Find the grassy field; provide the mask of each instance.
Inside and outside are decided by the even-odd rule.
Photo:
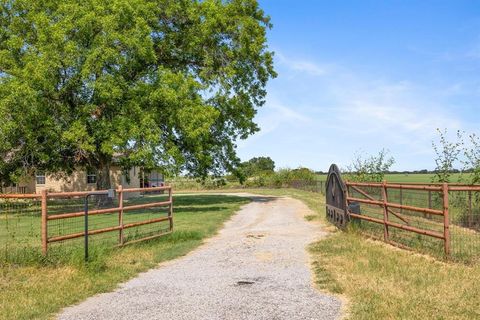
[[[250,200],[233,196],[203,195],[191,195],[189,196],[176,196],[174,200],[174,232],[159,239],[129,245],[122,248],[115,248],[110,245],[95,245],[95,239],[91,254],[92,260],[87,264],[83,264],[83,250],[70,251],[70,255],[57,260],[53,259],[43,261],[36,259],[19,264],[7,263],[0,266],[0,319],[47,319],[64,307],[78,302],[97,293],[111,291],[120,283],[156,265],[160,262],[182,256],[200,245],[205,237],[212,236],[239,207]]]
[[[393,183],[431,183],[433,178],[434,174],[402,174],[386,174],[384,179],[388,182]],[[459,178],[460,178],[460,174],[452,174],[451,182],[458,182]],[[326,181],[327,175],[325,174],[323,175],[318,175],[319,181]]]
[[[313,259],[312,267],[314,271],[317,285],[320,289],[346,297],[349,301],[347,318],[354,319],[480,319],[478,300],[480,296],[480,263],[469,265],[454,263],[446,263],[431,257],[396,248],[378,241],[369,240],[354,230],[346,232],[339,231],[325,221],[324,197],[320,194],[290,189],[267,190],[253,189],[248,192],[280,196],[290,196],[304,201],[317,215],[307,216],[308,220],[317,220],[323,223],[331,233],[327,238],[310,245],[309,249]]]
[[[315,212],[306,220],[319,221],[332,233],[327,237],[308,246],[312,257],[312,268],[318,288],[348,298],[348,319],[479,319],[478,298],[480,294],[480,266],[479,262],[468,265],[455,263],[446,263],[438,259],[389,246],[381,242],[367,239],[355,230],[344,232],[339,231],[325,221],[324,195],[293,189],[244,189],[240,191],[279,196],[289,196],[302,200]],[[16,319],[47,318],[65,306],[78,302],[93,294],[113,290],[116,285],[161,262],[185,254],[202,243],[202,239],[212,235],[232,213],[249,200],[235,197],[199,194],[185,196],[180,195],[175,198],[175,233],[153,241],[136,244],[119,249],[109,247],[99,248],[94,252],[94,261],[84,266],[81,254],[57,264],[5,265],[0,270],[0,319]]]

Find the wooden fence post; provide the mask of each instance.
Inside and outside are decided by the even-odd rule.
[[[443,183],[442,187],[443,197],[443,204],[444,226],[444,244],[445,256],[448,258],[450,255],[450,241],[449,220],[449,193],[448,195],[449,190],[448,185],[447,183]]]
[[[48,214],[47,207],[47,197],[48,191],[46,190],[42,190],[41,195],[41,235],[42,249],[42,253],[44,256],[47,254],[48,248],[48,235],[47,222],[48,224],[47,215]]]
[[[389,235],[388,220],[387,193],[386,181],[384,179],[382,186],[382,196],[383,204],[384,224],[384,240],[385,242],[389,242]]]
[[[430,189],[428,192],[428,208],[431,209],[432,209],[432,193]],[[425,216],[429,219],[432,219],[432,216],[429,214]]]
[[[403,190],[401,187],[399,191],[400,195],[399,195],[400,197],[400,205],[403,205]],[[403,208],[400,208],[400,213],[403,214]]]
[[[473,216],[472,207],[472,193],[470,189],[468,192],[468,216],[467,221],[468,219],[468,227],[471,228],[473,223],[472,220]]]
[[[172,186],[170,186],[169,191],[169,202],[170,202],[168,215],[169,217],[170,231],[173,231],[173,190]]]
[[[428,208],[431,209],[432,207],[432,197],[430,189],[428,192]]]
[[[123,217],[124,213],[123,208],[123,200],[124,196],[123,187],[122,185],[119,185],[118,189],[119,197],[119,227],[120,225],[119,234],[119,245],[123,245],[124,243],[124,226]]]

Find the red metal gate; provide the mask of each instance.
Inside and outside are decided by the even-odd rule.
[[[118,246],[161,236],[173,231],[173,195],[171,186],[124,189],[120,186],[117,190],[118,200],[114,203],[110,203],[104,207],[88,211],[90,219],[97,217],[105,218],[95,228],[95,223],[92,223],[93,229],[88,229],[88,235],[96,235],[111,232],[118,232]],[[86,212],[80,209],[78,202],[82,202],[85,197],[90,192],[71,192],[51,193],[44,191],[41,196],[41,229],[42,251],[45,255],[50,244],[84,237],[86,233],[83,229],[83,221]],[[146,236],[130,240],[125,238],[125,231],[131,228],[154,224],[159,224],[163,222],[169,222],[165,228],[156,228]],[[168,191],[160,201],[151,195],[143,197],[129,197],[129,195],[139,195],[146,192],[152,193]],[[146,214],[145,209],[150,210]]]
[[[441,185],[424,185],[377,183],[368,183],[346,182],[347,194],[347,208],[354,203],[359,203],[365,207],[360,214],[348,211],[349,218],[359,219],[378,224],[383,225],[383,238],[385,242],[392,243],[396,242],[391,237],[391,228],[400,229],[404,231],[411,232],[421,235],[443,240],[444,252],[446,256],[450,256],[450,244],[448,196],[449,186],[445,183]],[[431,199],[434,193],[435,203],[435,208],[423,206],[423,199]],[[403,204],[406,194],[410,195],[410,204]]]

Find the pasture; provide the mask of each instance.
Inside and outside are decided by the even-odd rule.
[[[47,319],[64,307],[79,302],[92,295],[113,290],[120,283],[155,266],[160,262],[172,259],[184,255],[200,245],[206,237],[212,236],[232,214],[250,200],[235,196],[209,195],[178,196],[174,198],[174,232],[163,237],[144,242],[135,243],[121,248],[115,248],[109,243],[92,236],[91,262],[85,264],[83,260],[83,250],[81,245],[71,246],[69,242],[59,245],[66,250],[54,250],[45,260],[39,255],[34,258],[1,264],[0,271],[0,319]],[[30,233],[30,226],[39,226],[38,215],[16,221],[28,227],[26,232],[14,235],[23,242],[29,241],[37,243],[36,233]],[[103,219],[109,219],[107,214]]]
[[[403,250],[363,237],[363,230],[352,228],[343,233],[325,221],[325,202],[322,194],[295,189],[243,189],[240,191],[277,196],[289,196],[304,201],[316,215],[306,216],[306,220],[323,224],[326,230],[330,231],[330,236],[308,246],[312,257],[312,267],[317,288],[336,294],[340,294],[348,299],[348,310],[350,319],[395,318],[422,319],[437,315],[444,319],[479,318],[476,297],[480,296],[480,288],[476,285],[480,280],[480,267],[477,260],[468,264],[444,262],[429,255],[424,255]],[[55,262],[35,260],[31,263],[2,265],[0,279],[0,319],[48,318],[63,307],[81,301],[94,294],[113,290],[118,284],[154,266],[159,262],[175,258],[185,254],[202,243],[203,239],[214,234],[231,215],[250,200],[233,196],[207,194],[176,195],[174,203],[175,232],[162,238],[115,249],[110,246],[94,246],[93,260],[85,266],[81,249],[76,255]],[[369,230],[375,232],[382,230]]]
[[[397,173],[393,174],[389,173],[385,175],[385,180],[390,183],[431,183],[434,176],[435,175],[431,173],[425,174],[409,174]],[[451,182],[456,183],[454,182],[459,182],[460,177],[461,179],[461,174],[456,173],[451,175]],[[326,181],[328,175],[324,174],[320,174],[322,175],[317,175],[319,181]]]

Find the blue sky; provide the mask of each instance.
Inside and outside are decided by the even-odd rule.
[[[326,171],[332,162],[344,167],[350,163],[355,153],[374,154],[383,148],[387,148],[396,160],[393,170],[434,169],[434,154],[431,144],[437,137],[436,128],[447,129],[453,135],[456,130],[480,133],[480,1],[312,1],[260,0],[261,7],[271,17],[274,27],[269,32],[269,46],[275,53],[275,66],[279,76],[268,84],[267,104],[259,110],[256,119],[262,130],[247,140],[238,142],[238,154],[243,161],[255,156],[270,156],[278,167],[294,168],[300,166]]]

